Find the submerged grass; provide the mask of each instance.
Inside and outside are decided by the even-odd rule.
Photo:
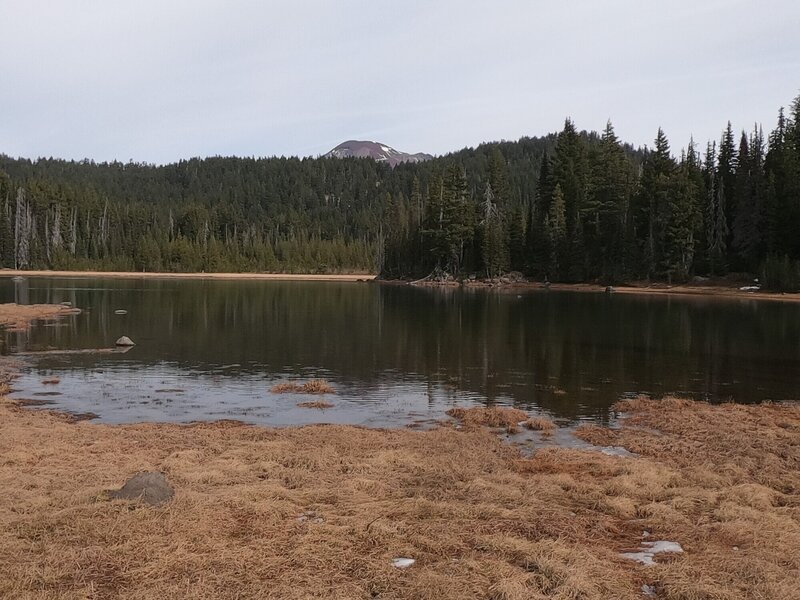
[[[478,423],[502,427],[528,419],[508,412],[456,412],[469,426],[426,431],[378,430],[339,426],[268,429],[226,421],[188,425],[146,424],[115,426],[69,422],[65,417],[0,402],[0,597],[25,599],[162,598],[337,598],[641,600],[643,583],[654,587],[658,598],[677,600],[761,598],[800,599],[800,407],[712,405],[679,401],[639,400],[617,406],[627,416],[622,427],[604,434],[642,457],[624,458],[576,449],[540,448],[528,459]],[[147,470],[162,471],[177,491],[173,501],[154,509],[107,498],[103,491],[120,487],[130,475]],[[656,566],[646,567],[620,557],[619,552],[637,548],[643,539],[679,541],[686,553],[658,556]],[[398,556],[417,560],[406,570],[391,566]]]
[[[335,389],[324,379],[312,379],[304,383],[292,382],[285,382],[274,385],[271,389],[271,393],[292,393],[315,394],[331,394],[335,393]]]
[[[23,305],[12,303],[0,304],[0,327],[4,327],[11,331],[23,331],[29,328],[32,322],[40,320],[54,320],[69,315],[79,314],[81,311],[79,309],[57,304],[43,304]]]
[[[297,406],[302,408],[319,409],[325,409],[332,408],[334,405],[331,403],[324,401],[308,401],[298,403]]]

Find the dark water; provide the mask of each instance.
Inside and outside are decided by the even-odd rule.
[[[169,421],[226,418],[273,424],[343,422],[388,427],[441,416],[454,404],[511,404],[568,421],[608,419],[610,405],[621,396],[643,392],[658,396],[672,392],[721,402],[800,399],[800,305],[779,302],[555,292],[536,289],[522,294],[481,290],[425,289],[364,283],[30,278],[20,282],[0,277],[0,302],[70,302],[86,311],[53,325],[38,325],[28,334],[0,332],[1,353],[109,348],[120,335],[128,335],[138,344],[127,353],[33,354],[25,358],[29,366],[16,385],[16,397],[48,400],[67,410],[95,412],[106,422],[150,420]],[[304,396],[269,393],[276,381],[325,377],[339,392],[327,398],[336,406],[324,411],[297,408]],[[54,376],[62,379],[59,385],[45,386],[40,380]]]

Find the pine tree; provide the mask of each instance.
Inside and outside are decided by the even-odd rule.
[[[723,134],[719,149],[717,164],[717,176],[721,183],[720,189],[724,191],[719,199],[725,218],[725,228],[728,232],[728,236],[725,241],[727,255],[726,259],[729,263],[733,258],[732,230],[736,211],[736,174],[738,159],[732,126],[730,120]]]
[[[436,259],[436,266],[453,275],[459,274],[463,262],[465,246],[472,238],[474,231],[474,207],[468,196],[466,177],[463,168],[456,163],[452,163],[447,169],[443,178],[437,181],[429,202],[430,211],[426,233],[430,241],[431,250]]]
[[[642,253],[644,260],[643,268],[648,278],[655,276],[659,270],[659,265],[662,261],[664,252],[664,237],[670,213],[669,197],[671,180],[676,165],[670,154],[669,142],[663,130],[659,127],[654,150],[648,153],[643,164],[637,203],[638,204],[637,217],[640,224],[638,228],[644,235],[644,247]]]
[[[736,177],[736,216],[734,221],[733,242],[736,255],[738,268],[753,272],[757,269],[762,253],[762,239],[761,232],[764,216],[765,189],[764,166],[764,148],[763,135],[757,125],[749,139],[743,132],[740,144]]]
[[[491,279],[497,277],[507,270],[509,261],[503,228],[491,183],[487,183],[483,203],[483,219],[481,223],[482,231],[482,258],[487,277]]]
[[[523,218],[523,210],[518,204],[507,218],[507,222],[508,234],[507,232],[510,267],[513,271],[523,272],[526,267],[525,246],[526,242]]]
[[[566,253],[566,238],[567,234],[566,205],[565,199],[560,184],[556,183],[549,211],[546,221],[547,232],[551,253],[548,271],[550,279],[560,280],[562,276],[562,262]]]
[[[554,191],[554,184],[552,174],[551,160],[547,153],[543,153],[541,161],[538,180],[533,202],[529,215],[530,223],[526,230],[526,250],[527,260],[526,271],[540,277],[546,274],[550,260],[551,252],[547,227],[547,222]]]
[[[589,254],[592,258],[593,268],[604,280],[613,281],[621,277],[625,269],[624,265],[619,259],[622,253],[626,219],[631,190],[629,165],[623,149],[616,136],[610,120],[602,136],[599,149],[593,162],[588,196],[582,214],[589,247]]]

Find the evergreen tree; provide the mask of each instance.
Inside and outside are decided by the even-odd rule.
[[[764,207],[766,192],[764,173],[764,147],[763,136],[757,124],[749,139],[743,132],[740,144],[736,177],[736,216],[734,221],[733,242],[739,269],[754,271],[758,268],[759,259],[762,254],[762,225],[764,218]]]
[[[725,218],[724,228],[728,233],[728,237],[724,240],[727,253],[727,261],[730,262],[733,258],[732,245],[732,232],[736,209],[736,174],[738,159],[732,126],[730,120],[723,134],[719,149],[717,164],[717,176],[720,182],[719,188],[722,192],[719,198]]]
[[[664,248],[664,237],[671,213],[669,201],[670,187],[675,165],[670,153],[669,143],[663,130],[659,127],[654,150],[648,153],[644,162],[637,200],[638,208],[636,216],[639,222],[638,230],[642,233],[643,248],[642,253],[644,261],[643,268],[648,278],[656,276],[659,270],[659,264],[663,262]]]
[[[592,270],[600,274],[603,279],[613,281],[622,277],[625,267],[620,258],[623,248],[623,241],[631,189],[630,165],[609,121],[603,134],[598,151],[593,162],[588,197],[582,212],[589,245],[588,252],[593,259]]]
[[[556,280],[560,280],[563,276],[562,267],[562,262],[566,254],[567,221],[566,218],[566,205],[565,198],[559,183],[555,185],[552,199],[550,205],[549,213],[546,220],[546,227],[551,253],[548,271],[549,278]]]
[[[503,228],[491,183],[487,183],[484,195],[482,229],[482,258],[487,277],[491,279],[499,276],[508,268],[509,260]]]

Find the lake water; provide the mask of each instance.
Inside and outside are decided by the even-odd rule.
[[[399,426],[441,418],[451,405],[512,405],[565,422],[608,421],[612,402],[627,395],[675,393],[715,401],[791,400],[800,398],[800,305],[766,301],[529,290],[525,292],[420,288],[370,283],[121,279],[29,278],[16,282],[4,276],[0,280],[0,302],[43,303],[70,302],[85,312],[52,324],[35,326],[29,333],[0,332],[0,353],[25,353],[25,366],[13,397],[52,401],[55,408],[96,414],[105,422],[178,421],[227,418],[274,425],[332,422],[380,426]],[[269,392],[274,383],[324,377],[338,392],[325,398],[335,406],[325,410],[299,408],[296,403],[317,397]],[[138,344],[126,353],[56,353],[51,351],[109,349],[122,334]],[[59,377],[59,385],[44,385],[43,378]]]

